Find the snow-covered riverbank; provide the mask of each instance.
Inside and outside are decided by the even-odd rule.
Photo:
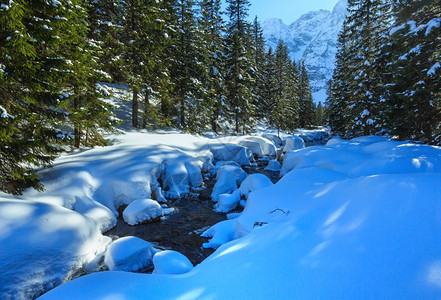
[[[282,168],[283,177],[279,182],[249,193],[243,214],[213,226],[206,234],[214,239],[205,246],[220,246],[214,254],[184,275],[152,275],[117,272],[94,273],[64,284],[44,295],[42,299],[102,299],[110,297],[117,299],[192,299],[199,298],[222,299],[370,299],[375,298],[438,299],[441,294],[441,233],[439,229],[441,210],[441,148],[396,142],[376,137],[367,137],[348,141],[332,139],[326,147],[318,146],[289,151],[285,156]],[[178,196],[201,183],[202,173],[213,170],[213,161],[235,160],[239,164],[247,164],[259,145],[262,155],[272,155],[273,148],[263,139],[237,137],[216,139],[179,134],[159,134],[134,133],[117,137],[113,146],[71,154],[58,159],[53,170],[44,171],[42,179],[46,186],[44,194],[28,191],[20,198],[0,195],[0,245],[1,293],[12,298],[32,297],[68,279],[71,271],[86,266],[93,269],[95,257],[111,242],[99,233],[114,225],[116,207],[144,198],[158,198],[163,191],[166,198]],[[247,145],[248,150],[237,144]]]

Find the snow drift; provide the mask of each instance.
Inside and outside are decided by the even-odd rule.
[[[439,299],[441,295],[441,220],[441,148],[401,143],[373,137],[366,137],[350,141],[334,140],[325,147],[314,147],[288,152],[283,163],[284,177],[277,183],[250,193],[244,212],[237,218],[217,224],[207,231],[212,237],[207,246],[219,247],[213,255],[185,275],[150,275],[110,272],[92,274],[67,283],[45,294],[41,299],[75,299],[80,298],[102,299],[113,297],[119,299],[178,299],[398,299]]]

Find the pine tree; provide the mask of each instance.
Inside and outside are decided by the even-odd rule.
[[[347,131],[349,136],[354,136],[374,134],[378,133],[381,129],[381,117],[382,111],[379,99],[381,98],[382,88],[381,78],[382,74],[381,64],[377,59],[380,46],[385,42],[387,26],[389,20],[388,7],[384,0],[348,0],[348,13],[346,25],[348,30],[349,48],[350,53],[347,72],[355,78],[350,81],[349,92],[351,96],[349,100],[348,107],[350,107],[352,116],[348,125]]]
[[[410,139],[437,144],[441,142],[440,128],[441,120],[441,97],[440,93],[441,87],[441,21],[441,4],[439,0],[429,1],[401,1],[399,5],[395,6],[396,21],[392,33],[390,44],[382,49],[389,57],[387,91],[385,97],[388,108],[388,121],[391,126],[392,133],[402,139]]]
[[[181,128],[192,131],[196,131],[204,127],[210,122],[209,117],[211,112],[204,110],[208,107],[203,105],[203,101],[206,91],[202,80],[207,71],[202,63],[203,59],[203,52],[200,47],[201,45],[198,41],[200,33],[196,25],[196,18],[194,10],[194,4],[192,0],[177,0],[175,6],[177,21],[177,33],[175,40],[174,65],[171,72],[175,87],[174,92],[174,96],[178,104],[179,110],[179,123]]]
[[[225,26],[221,9],[221,0],[203,0],[200,4],[201,11],[199,21],[199,26],[200,34],[199,39],[201,51],[203,52],[203,63],[206,69],[204,81],[205,82],[206,96],[204,100],[204,104],[209,107],[211,114],[211,129],[216,132],[222,129],[222,120],[226,118],[227,107],[226,107],[224,82],[225,78],[224,53],[224,43],[223,36],[225,32]]]
[[[265,60],[263,84],[261,92],[259,105],[257,108],[260,112],[261,118],[266,119],[264,120],[270,121],[272,114],[271,109],[272,111],[272,105],[275,98],[276,90],[276,75],[275,56],[271,47],[270,47],[267,52],[265,56]]]
[[[246,133],[251,131],[253,126],[254,107],[252,90],[254,73],[252,58],[252,52],[250,46],[252,38],[250,36],[250,26],[246,19],[248,15],[248,8],[250,4],[248,0],[227,0],[228,5],[227,9],[227,13],[229,17],[229,22],[227,26],[226,47],[226,65],[227,71],[226,80],[227,95],[235,122],[235,129],[236,133]]]
[[[255,83],[253,87],[254,101],[254,105],[256,109],[256,117],[261,120],[265,118],[265,102],[263,92],[265,88],[265,41],[263,37],[263,31],[257,17],[256,15],[252,26],[253,46],[255,71],[254,74],[254,81]]]
[[[327,116],[328,122],[331,127],[333,132],[341,136],[345,136],[350,119],[349,110],[349,103],[351,98],[350,89],[350,83],[352,79],[349,69],[350,55],[351,55],[350,48],[349,32],[346,20],[343,24],[343,26],[337,41],[337,49],[335,67],[332,78],[329,82],[328,86],[326,103],[327,111]]]
[[[312,97],[309,78],[303,61],[299,67],[299,107],[299,127],[305,128],[313,124],[314,116],[315,112],[314,109],[314,105]]]

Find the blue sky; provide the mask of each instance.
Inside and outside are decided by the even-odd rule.
[[[261,22],[269,18],[278,18],[282,19],[284,23],[289,25],[297,19],[303,14],[307,12],[321,9],[332,10],[338,0],[250,0],[251,6],[249,12],[250,19],[254,19],[256,14]]]

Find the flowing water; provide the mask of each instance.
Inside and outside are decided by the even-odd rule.
[[[168,249],[177,251],[185,255],[195,265],[200,263],[215,250],[203,248],[202,244],[208,240],[199,235],[213,225],[219,222],[227,219],[225,214],[214,211],[213,206],[214,202],[210,198],[215,182],[215,175],[204,182],[205,186],[203,190],[191,194],[179,199],[167,201],[167,206],[175,208],[174,212],[159,221],[150,223],[145,223],[133,226],[128,225],[122,218],[122,212],[124,207],[119,208],[120,215],[116,226],[105,234],[112,237],[113,236],[123,237],[128,236],[135,236],[155,244],[159,249]],[[243,168],[248,174],[259,173],[265,174],[275,183],[279,178],[279,172],[268,171],[264,170],[268,162],[258,161],[255,165]],[[242,210],[239,208],[236,212]]]

